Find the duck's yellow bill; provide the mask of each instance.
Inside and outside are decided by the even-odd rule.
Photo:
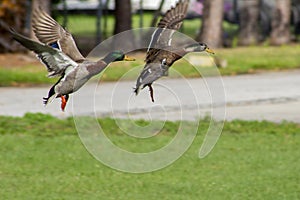
[[[209,47],[208,49],[207,47],[205,51],[212,54],[215,54],[214,51],[212,51]]]
[[[126,55],[125,54],[124,60],[127,61],[135,61],[135,58],[130,57]]]

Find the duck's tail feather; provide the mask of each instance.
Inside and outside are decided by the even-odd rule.
[[[135,95],[138,95],[139,91],[140,91],[141,87],[138,87],[134,88],[134,91]]]
[[[43,97],[43,102],[45,106],[52,102],[57,96],[57,94],[55,92],[55,86],[56,85],[52,86],[48,93],[48,97]]]
[[[46,107],[49,103],[50,103],[55,99],[56,95],[52,95],[54,96],[47,97],[43,97],[43,102]]]

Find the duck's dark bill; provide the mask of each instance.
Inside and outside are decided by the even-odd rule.
[[[214,51],[213,52],[210,48],[206,48],[205,51],[212,54],[215,54]]]
[[[125,54],[124,60],[127,61],[135,61],[135,58],[130,57],[126,55]]]

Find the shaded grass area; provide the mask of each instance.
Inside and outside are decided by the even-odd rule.
[[[255,122],[235,121],[225,123],[223,134],[211,154],[204,159],[197,158],[199,148],[208,125],[208,120],[201,121],[197,137],[189,150],[178,160],[170,166],[155,172],[143,174],[132,174],[119,172],[105,166],[90,156],[81,143],[75,130],[72,118],[61,120],[48,115],[38,114],[26,114],[23,118],[9,117],[0,117],[0,186],[0,194],[3,199],[153,199],[299,199],[300,189],[299,180],[300,160],[300,125],[285,122],[278,124],[267,122]],[[137,145],[117,127],[113,119],[106,118],[99,120],[102,127],[112,140],[142,151],[149,147],[143,145]],[[178,123],[168,121],[161,134],[157,135],[156,143],[160,145],[172,138],[177,131]],[[146,125],[148,121],[138,120],[138,125]]]
[[[96,32],[96,26],[97,20],[96,16],[81,14],[83,15],[68,15],[68,22],[67,27],[74,35],[81,36],[95,36]],[[193,19],[186,19],[183,24],[180,31],[194,39],[198,32],[202,22],[200,18],[195,18]],[[140,27],[140,16],[137,14],[132,15],[132,27],[133,29],[137,28],[150,27],[153,17],[153,13],[149,12],[145,12],[143,16],[143,27]],[[105,22],[103,17],[101,23],[102,24],[101,29],[102,27],[104,37],[108,37],[113,35],[115,21],[113,15],[107,15],[107,25],[105,28]],[[225,21],[224,20],[223,25],[224,29],[228,37],[231,37],[238,32],[238,25],[231,24]],[[61,24],[63,23],[63,16],[58,16],[56,20]],[[157,24],[160,21],[158,20]]]
[[[96,16],[86,15],[69,15],[68,20],[67,28],[73,34],[77,36],[95,36],[96,32],[96,25],[97,21]],[[195,19],[191,20],[186,20],[182,29],[183,32],[191,37],[194,37],[198,30],[201,24],[201,20],[199,19]],[[101,23],[104,36],[108,37],[112,35],[113,35],[115,21],[113,15],[108,15],[107,18],[107,26],[105,30],[104,29],[104,19],[102,19]],[[143,17],[143,27],[150,27],[153,15],[151,14],[153,13],[145,13]],[[140,16],[138,15],[133,15],[132,18],[132,27],[133,29],[137,28],[141,28],[140,25]],[[57,20],[61,25],[63,21],[63,20],[62,16],[58,16]],[[225,24],[227,24],[225,28],[229,30],[233,30],[235,26],[229,27],[227,23]]]

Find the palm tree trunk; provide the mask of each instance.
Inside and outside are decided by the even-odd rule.
[[[207,43],[210,47],[214,48],[221,47],[222,45],[222,38],[223,30],[222,26],[223,18],[223,8],[224,0],[205,0],[204,3],[204,9],[202,19],[202,25],[200,29],[200,31],[197,37],[196,38],[197,41]]]
[[[290,25],[291,5],[291,1],[289,0],[277,0],[276,7],[273,12],[272,27],[270,43],[273,45],[279,45],[286,44],[290,42],[291,35],[290,34]]]

